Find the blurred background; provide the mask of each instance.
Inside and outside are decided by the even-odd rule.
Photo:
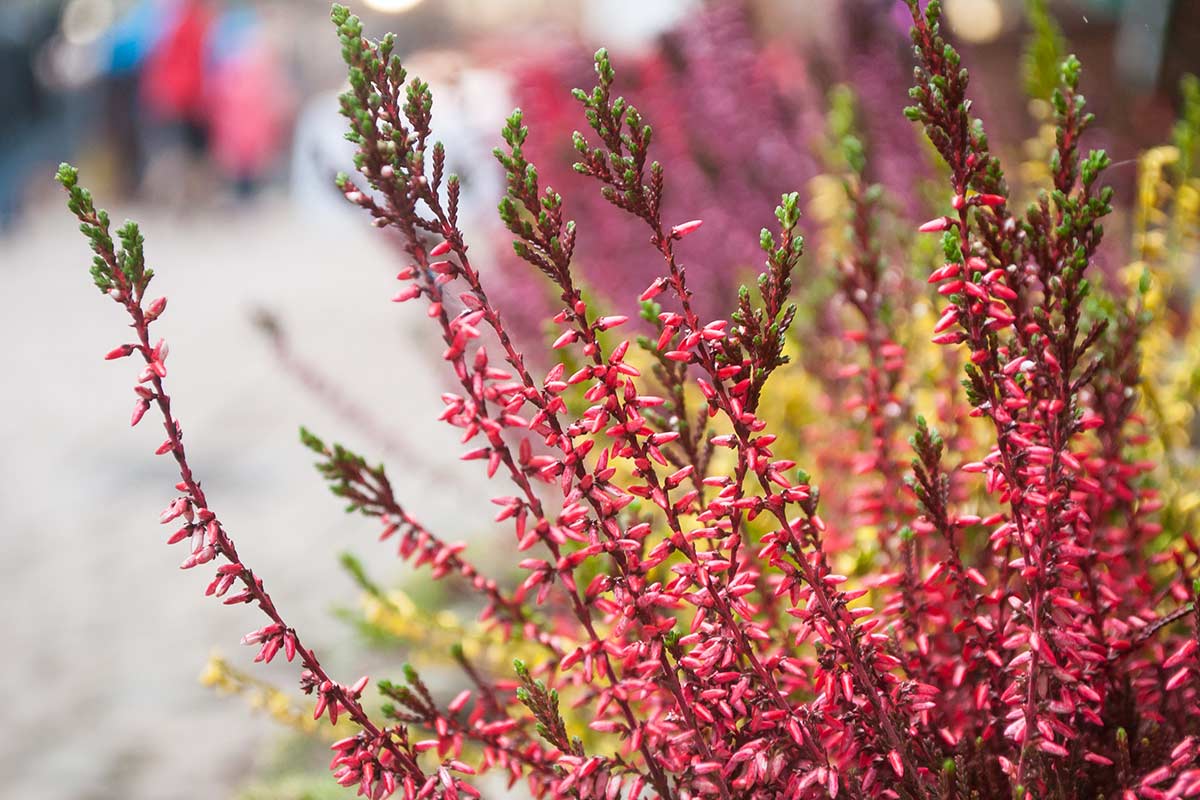
[[[278,726],[289,700],[251,693],[262,714],[198,681],[214,645],[240,670],[251,660],[235,646],[255,615],[203,601],[204,577],[175,571],[179,554],[160,546],[153,515],[170,499],[170,465],[149,455],[158,442],[153,426],[125,431],[133,372],[100,359],[120,338],[118,311],[98,298],[85,273],[89,257],[51,177],[60,160],[75,162],[101,205],[142,222],[159,293],[170,295],[171,385],[192,443],[193,460],[249,562],[267,577],[277,602],[345,677],[395,662],[361,644],[361,633],[334,610],[355,605],[362,586],[336,567],[338,553],[353,549],[382,581],[404,579],[390,551],[373,547],[374,525],[340,514],[295,441],[299,424],[387,459],[413,513],[450,540],[486,534],[490,515],[473,472],[457,468],[455,434],[433,423],[443,380],[422,319],[387,304],[398,252],[332,189],[333,176],[351,164],[335,99],[345,78],[324,0],[0,0],[0,274],[8,301],[0,315],[0,376],[0,633],[4,698],[0,705],[0,797],[94,799],[339,797],[331,783],[296,776],[294,744]],[[912,208],[920,205],[919,182],[933,167],[901,113],[911,72],[903,9],[880,0],[351,0],[372,36],[393,30],[410,69],[434,86],[436,129],[465,183],[464,222],[524,336],[538,337],[544,288],[510,260],[493,216],[503,179],[490,154],[505,116],[516,104],[525,108],[534,158],[579,218],[614,217],[569,168],[571,131],[583,124],[568,91],[591,84],[591,53],[601,44],[614,53],[619,82],[656,126],[656,146],[673,179],[671,219],[704,218],[713,236],[699,279],[718,312],[753,259],[758,230],[780,192],[798,188],[808,203],[818,194],[830,90],[841,83],[853,89],[876,178]],[[1200,71],[1200,3],[1195,0],[1055,0],[1048,7],[1085,67],[1084,90],[1100,121],[1093,138],[1119,162],[1109,177],[1126,196],[1133,191],[1137,153],[1166,140],[1178,107],[1180,77]],[[972,71],[979,111],[1007,161],[1019,165],[1040,129],[1020,56],[1034,26],[1023,0],[945,0],[947,21]],[[618,304],[646,285],[636,274],[654,266],[641,239],[612,219],[585,231],[578,258],[601,296]],[[293,678],[282,668],[255,672],[290,688]]]

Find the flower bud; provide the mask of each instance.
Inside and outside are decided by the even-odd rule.
[[[682,223],[671,228],[671,236],[676,239],[680,239],[694,232],[702,226],[703,220],[697,219]]]
[[[163,312],[168,304],[166,296],[155,299],[150,305],[145,313],[145,318],[146,322],[150,322],[158,318]]]

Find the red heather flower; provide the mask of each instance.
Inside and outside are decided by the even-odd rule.
[[[478,798],[471,776],[493,769],[551,798],[1020,798],[1156,800],[1200,795],[1196,575],[1200,549],[1191,537],[1156,550],[1155,493],[1140,484],[1146,465],[1131,460],[1138,318],[1098,319],[1083,301],[1112,193],[1098,183],[1108,158],[1076,151],[1087,125],[1076,60],[1067,59],[1055,103],[1060,142],[1054,160],[1054,189],[1016,217],[999,167],[970,108],[958,55],[938,32],[938,4],[910,1],[919,77],[910,110],[949,165],[948,213],[922,229],[943,234],[944,262],[929,276],[941,299],[935,340],[964,354],[967,411],[942,414],[956,424],[968,413],[987,425],[989,443],[962,466],[945,464],[946,441],[906,406],[906,357],[883,310],[887,273],[867,222],[879,212],[861,166],[845,182],[855,228],[839,270],[840,291],[858,316],[847,337],[857,350],[846,407],[867,419],[850,460],[861,480],[827,523],[819,493],[758,413],[796,312],[787,299],[803,250],[797,193],[784,194],[759,243],[765,259],[756,297],[744,289],[729,319],[714,318],[694,302],[687,266],[699,221],[672,223],[664,215],[667,169],[650,157],[652,130],[637,108],[613,93],[615,74],[604,50],[595,55],[596,87],[576,94],[593,134],[576,136],[577,173],[599,184],[601,198],[644,228],[661,268],[643,293],[657,338],[641,342],[654,369],[631,357],[623,315],[599,316],[585,299],[572,270],[578,232],[561,194],[542,186],[528,153],[521,111],[509,117],[497,155],[508,176],[500,211],[518,257],[547,278],[557,296],[555,345],[570,357],[540,376],[513,342],[457,224],[459,184],[432,138],[430,90],[392,55],[393,39],[371,42],[345,7],[333,11],[353,87],[341,98],[363,187],[341,176],[344,195],[402,238],[408,259],[399,300],[423,300],[458,388],[443,395],[443,420],[463,431],[464,458],[510,485],[492,501],[515,541],[523,582],[507,589],[409,514],[394,495],[385,468],[302,431],[334,493],[380,525],[403,559],[470,588],[490,625],[536,654],[502,675],[456,651],[471,688],[438,698],[410,667],[402,684],[378,683],[389,704],[376,716],[364,707],[365,677],[347,686],[330,676],[245,563],[193,474],[165,382],[167,345],[149,334],[166,301],[145,302],[150,279],[137,226],[129,223],[112,239],[108,220],[66,164],[58,175],[96,255],[93,279],[130,319],[137,340],[108,357],[142,356],[134,421],[155,407],[181,480],[160,519],[188,549],[181,568],[212,570],[206,595],[257,607],[267,619],[243,639],[259,661],[300,660],[300,690],[313,697],[315,718],[351,721],[357,731],[333,745],[333,779],[369,798]],[[880,531],[863,576],[837,572],[846,530],[864,523]],[[895,445],[901,430],[912,430],[912,462]],[[987,498],[964,507],[964,484],[983,490]],[[562,698],[580,708],[563,716]]]

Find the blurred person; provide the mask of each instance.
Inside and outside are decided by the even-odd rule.
[[[149,144],[155,149],[147,166],[149,189],[170,189],[162,199],[187,204],[206,177],[199,167],[207,155],[210,135],[206,75],[206,57],[210,31],[217,16],[210,0],[173,0],[166,5],[166,22],[162,33],[145,59],[140,75],[140,95],[146,111]]]
[[[114,170],[117,190],[126,195],[136,192],[142,181],[146,160],[145,135],[143,130],[144,112],[139,89],[143,66],[164,35],[170,10],[166,0],[140,0],[108,30],[101,43],[106,64],[103,86],[105,121],[109,142],[115,159]]]
[[[36,64],[47,43],[52,39],[57,29],[62,3],[6,0],[0,3],[0,232],[16,219],[23,188],[36,164],[46,155],[46,145],[55,138],[51,117],[55,109],[53,98],[37,74]]]
[[[277,159],[284,146],[293,103],[288,77],[256,11],[247,5],[235,4],[220,15],[212,27],[207,50],[209,74],[207,105],[211,155],[216,165],[232,182],[238,194],[244,196],[251,194]]]
[[[150,112],[160,119],[179,124],[187,142],[193,149],[201,150],[206,141],[204,92],[205,86],[205,53],[207,38],[214,16],[208,0],[180,0],[171,11],[164,34],[159,38],[146,60],[140,90]]]

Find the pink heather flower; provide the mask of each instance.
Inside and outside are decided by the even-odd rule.
[[[421,295],[421,288],[416,285],[410,285],[399,291],[392,297],[392,301],[397,303],[409,301]]]
[[[928,221],[920,225],[918,231],[924,233],[932,233],[941,232],[949,229],[952,225],[957,224],[951,218],[943,216]]]
[[[146,315],[147,321],[152,321],[158,318],[163,312],[167,305],[167,297],[160,297],[152,302],[148,307],[146,311]]]
[[[674,226],[671,230],[671,235],[675,238],[680,239],[699,229],[703,225],[703,220],[693,220]]]

